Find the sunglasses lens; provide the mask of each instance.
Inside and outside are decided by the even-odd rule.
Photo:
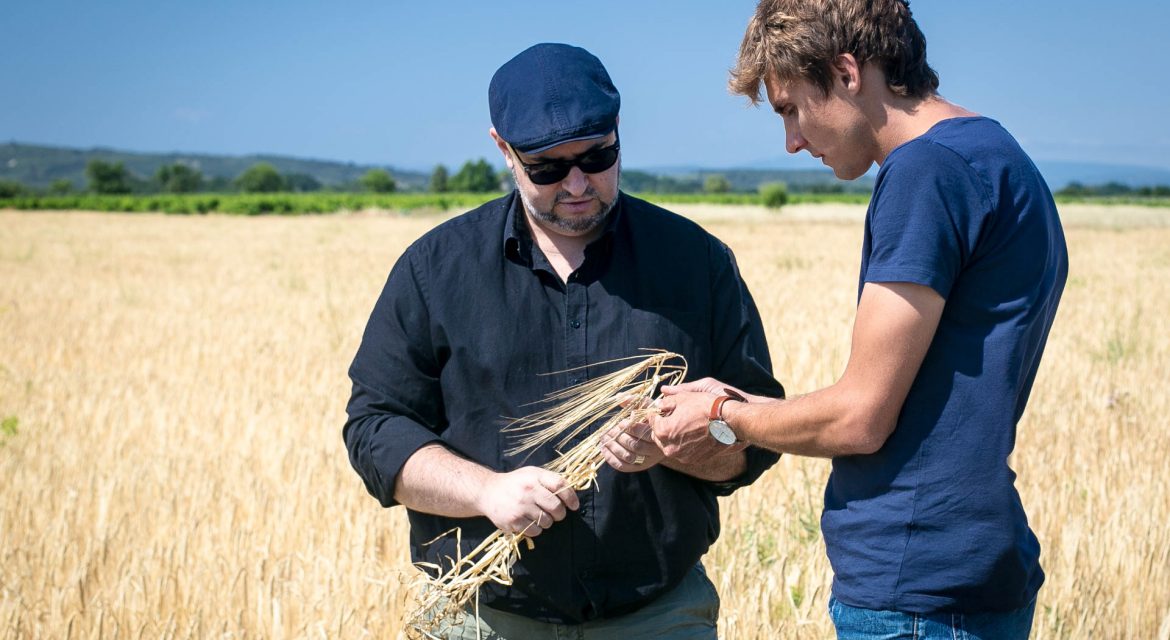
[[[615,164],[619,154],[619,147],[616,143],[608,147],[592,151],[574,160],[549,162],[530,165],[524,165],[525,172],[533,183],[541,186],[554,184],[565,179],[573,166],[577,166],[584,172],[590,174],[600,173],[609,169]]]
[[[569,173],[572,165],[559,163],[544,163],[539,165],[530,165],[525,167],[528,176],[534,184],[541,185],[549,185],[562,181]]]
[[[578,165],[584,173],[598,173],[607,170],[614,165],[618,156],[618,149],[617,144],[609,147],[597,150],[586,155],[579,160]]]

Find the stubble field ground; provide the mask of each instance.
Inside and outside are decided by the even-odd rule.
[[[391,265],[407,244],[443,218],[370,213],[290,218],[0,212],[0,638],[395,638],[410,577],[404,513],[380,509],[350,469],[339,434],[350,387],[345,373],[371,306]],[[1170,215],[1157,208],[1062,206],[1072,258],[1069,282],[1012,461],[1026,508],[1041,541],[1048,580],[1040,594],[1034,638],[1170,638],[1170,417]],[[832,383],[848,357],[863,207],[817,205],[788,208],[779,215],[747,207],[677,206],[725,240],[734,250],[764,317],[777,375],[794,394]],[[830,573],[817,527],[827,461],[785,456],[759,483],[723,502],[724,533],[705,561],[722,597],[720,637],[731,639],[832,637],[825,610]]]

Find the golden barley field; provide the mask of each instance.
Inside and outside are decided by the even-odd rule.
[[[443,218],[367,212],[309,218],[0,212],[0,638],[395,638],[403,615],[409,566],[403,512],[379,508],[349,467],[340,434],[349,387],[346,372],[371,306],[394,260],[409,242]],[[1041,541],[1048,580],[1040,594],[1033,638],[1170,638],[1170,210],[1062,208],[1070,243],[1071,275],[1013,458],[1026,508]],[[777,374],[795,394],[833,382],[847,359],[861,234],[861,207],[794,206],[777,215],[750,208],[679,207],[732,245],[765,319]],[[786,457],[758,483],[723,503],[724,532],[705,561],[722,597],[720,636],[731,640],[832,637],[825,610],[830,574],[817,526],[827,461]]]

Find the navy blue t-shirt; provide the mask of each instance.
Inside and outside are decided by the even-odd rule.
[[[914,613],[1007,611],[1028,605],[1045,579],[1039,564],[1039,544],[1028,524],[1008,461],[1015,444],[1016,426],[1024,410],[1067,275],[1067,253],[1063,233],[1050,191],[1030,159],[998,122],[982,117],[948,119],[890,153],[878,174],[866,220],[859,288],[868,282],[911,282],[931,287],[946,299],[940,323],[890,438],[876,454],[836,457],[826,491],[823,531],[834,572],[833,594],[849,606]]]

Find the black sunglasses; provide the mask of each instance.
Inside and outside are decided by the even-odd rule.
[[[575,165],[585,173],[594,174],[605,171],[612,167],[617,161],[620,149],[620,142],[615,137],[615,143],[611,146],[594,149],[573,158],[528,164],[521,160],[517,152],[508,144],[509,148],[529,178],[534,184],[543,186],[557,183],[565,179]]]

